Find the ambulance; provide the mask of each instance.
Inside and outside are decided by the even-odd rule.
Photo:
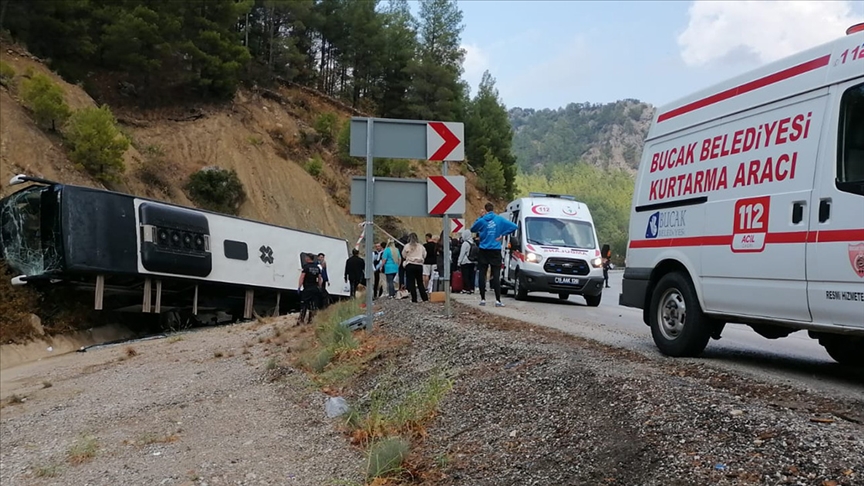
[[[551,194],[530,193],[528,197],[516,199],[510,203],[501,215],[517,225],[517,230],[508,240],[502,243],[503,263],[501,282],[503,291],[512,289],[517,300],[524,300],[529,292],[542,292],[557,293],[560,299],[566,300],[573,294],[583,296],[589,306],[598,306],[601,302],[603,283],[602,261],[594,224],[588,207],[571,196]]]
[[[699,356],[712,338],[719,339],[726,323],[744,323],[766,338],[777,339],[801,330],[820,343],[836,362],[860,367],[864,362],[864,24],[858,24],[834,41],[762,67],[658,109],[646,139],[632,201],[627,262],[619,304],[640,309],[660,352],[673,357]]]

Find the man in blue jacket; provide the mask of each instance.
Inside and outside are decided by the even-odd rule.
[[[516,231],[517,225],[494,213],[494,206],[488,202],[485,206],[486,213],[477,219],[471,227],[470,231],[479,235],[480,241],[477,263],[479,276],[480,306],[485,305],[486,278],[487,269],[491,266],[490,287],[495,291],[496,307],[503,307],[500,297],[500,279],[502,260],[502,245],[501,240],[503,236]]]

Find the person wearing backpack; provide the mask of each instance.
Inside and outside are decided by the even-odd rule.
[[[461,271],[463,282],[462,294],[473,294],[475,280],[474,273],[479,249],[474,241],[470,230],[462,230],[461,235],[462,241],[458,258],[458,266]]]

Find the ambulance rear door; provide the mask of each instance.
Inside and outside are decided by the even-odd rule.
[[[830,105],[825,121],[823,143],[820,148],[820,163],[817,171],[813,203],[809,209],[810,229],[807,247],[808,298],[814,322],[864,329],[864,84],[860,78],[833,86],[830,91]],[[864,64],[864,56],[856,61]]]

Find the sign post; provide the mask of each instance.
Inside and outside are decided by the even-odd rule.
[[[444,306],[445,308],[445,316],[450,317],[451,313],[451,287],[450,282],[451,248],[451,239],[449,229],[449,222],[446,213],[442,218],[442,244],[444,247],[444,275],[442,280],[444,284],[445,300]],[[442,167],[442,175],[447,177],[447,161],[445,160]]]
[[[451,217],[461,216],[465,208],[465,178],[461,176],[447,177],[447,161],[464,161],[464,127],[463,123],[432,121],[353,117],[350,123],[349,155],[353,157],[366,156],[366,177],[352,179],[351,214],[363,214],[365,218],[364,235],[366,242],[365,260],[366,274],[366,330],[372,330],[374,285],[374,271],[372,264],[373,216],[442,216],[443,235],[447,238],[444,251],[445,313],[450,316],[450,261],[449,228]],[[375,180],[373,162],[374,158],[415,159],[444,162],[443,176],[433,176],[426,180],[383,178]],[[419,190],[419,183],[426,186],[426,199]],[[376,199],[383,200],[386,204],[376,204]]]
[[[366,162],[366,178],[368,182],[366,190],[365,226],[364,224],[365,236],[366,312],[365,329],[370,332],[372,328],[373,310],[373,299],[376,292],[374,288],[373,251],[373,222],[374,186],[373,149],[374,145],[373,128],[373,119],[368,120],[366,134],[367,139]]]

